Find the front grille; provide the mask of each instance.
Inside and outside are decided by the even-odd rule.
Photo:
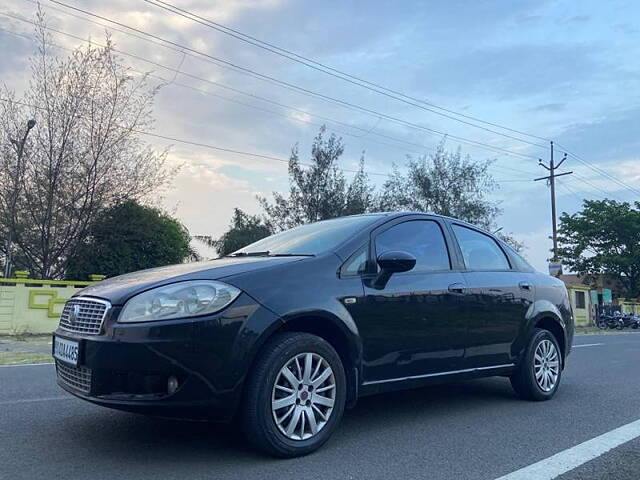
[[[69,299],[64,306],[61,316],[59,326],[68,331],[84,334],[99,334],[105,317],[110,306],[109,302],[95,299],[78,297]]]
[[[92,373],[91,369],[85,367],[68,365],[60,361],[56,360],[56,367],[58,378],[65,384],[73,388],[86,394],[89,394],[91,389],[91,383]]]

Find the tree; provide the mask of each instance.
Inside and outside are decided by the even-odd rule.
[[[152,127],[152,104],[158,89],[149,87],[146,75],[134,77],[115,54],[108,35],[104,46],[91,45],[75,49],[67,58],[57,58],[49,54],[49,43],[43,14],[39,11],[36,31],[38,50],[31,60],[31,81],[23,96],[18,100],[5,84],[0,117],[0,224],[1,229],[9,233],[18,256],[35,276],[43,278],[58,278],[64,275],[68,259],[86,237],[91,222],[106,209],[130,200],[142,199],[166,184],[171,175],[165,164],[166,152],[156,152],[142,141],[139,133]],[[37,124],[30,134],[21,165],[17,165],[14,149],[8,148],[24,126],[26,118],[34,118]],[[10,199],[18,196],[17,208],[12,213]]]
[[[342,140],[333,134],[325,138],[326,129],[322,126],[312,145],[310,164],[304,166],[300,161],[297,145],[293,150],[289,162],[290,191],[287,197],[273,191],[273,204],[263,197],[257,198],[265,211],[265,215],[268,225],[275,231],[283,230],[303,224],[341,216],[366,212],[373,205],[373,189],[364,170],[364,159],[360,159],[360,166],[352,182],[348,184],[338,162],[344,151]]]
[[[560,218],[558,242],[560,247],[558,250],[561,261],[578,274],[590,277],[605,275],[619,282],[625,290],[624,295],[628,297],[640,297],[640,202],[630,203],[611,200],[596,201],[592,200],[584,200],[582,211],[570,215],[563,213]]]
[[[408,163],[408,173],[403,176],[396,167],[377,195],[364,170],[364,158],[360,159],[359,168],[351,182],[347,183],[338,162],[344,151],[342,140],[333,135],[326,138],[326,130],[323,126],[313,142],[310,163],[305,165],[300,162],[298,148],[294,147],[289,162],[289,177],[290,185],[288,197],[274,191],[272,204],[265,197],[257,197],[265,212],[263,219],[256,216],[250,217],[236,209],[229,231],[217,240],[206,237],[197,237],[217,249],[219,253],[229,253],[272,233],[315,221],[372,211],[411,210],[437,213],[462,219],[490,230],[496,230],[495,217],[501,212],[496,203],[486,198],[497,186],[488,170],[492,162],[474,162],[468,157],[463,158],[459,150],[455,153],[446,152],[442,143],[434,154]],[[519,252],[524,247],[510,235],[500,233],[501,238]]]
[[[0,247],[3,259],[4,275],[9,277],[12,267],[19,264],[15,259],[13,243],[15,239],[18,207],[24,189],[25,159],[30,147],[28,140],[29,134],[35,125],[35,120],[24,118],[25,112],[20,111],[13,97],[13,92],[4,90],[5,102],[0,103],[0,126],[3,130],[0,134],[5,141],[0,144],[0,226],[4,227],[0,229]]]
[[[218,239],[215,239],[209,236],[195,236],[196,239],[203,242],[209,246],[215,248],[217,252],[220,256],[224,256],[270,235],[273,233],[270,227],[258,216],[248,214],[235,207],[233,216],[229,226],[229,230]]]
[[[401,174],[396,166],[377,197],[377,209],[383,211],[402,210],[430,212],[457,218],[490,230],[495,228],[495,219],[501,211],[496,203],[488,199],[488,195],[497,188],[497,184],[489,172],[491,161],[473,161],[469,156],[463,157],[459,148],[455,153],[446,152],[443,141],[433,154],[414,160],[410,158],[407,164],[407,174]]]
[[[72,279],[85,279],[91,274],[103,274],[110,277],[138,270],[183,262],[192,253],[189,246],[190,236],[186,228],[177,220],[156,208],[142,205],[134,201],[128,201],[102,212],[91,225],[87,239],[79,245],[77,252],[70,259],[66,276]]]

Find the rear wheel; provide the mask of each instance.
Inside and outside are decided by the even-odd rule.
[[[346,395],[346,383],[343,365],[338,355],[331,345],[322,338],[309,334],[296,332],[276,335],[263,349],[248,380],[244,405],[243,427],[248,440],[262,450],[279,457],[295,457],[313,452],[327,441],[337,426],[343,414]]]
[[[547,400],[553,397],[559,386],[562,373],[562,360],[561,351],[554,335],[547,330],[535,329],[522,359],[515,372],[510,379],[514,389],[523,399],[540,401]]]

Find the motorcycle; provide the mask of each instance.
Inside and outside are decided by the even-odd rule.
[[[640,328],[640,316],[637,316],[631,313],[624,315],[621,318],[623,323],[623,327],[621,328],[626,328],[628,327],[633,329],[637,329]]]
[[[613,313],[609,314],[602,313],[597,320],[597,327],[604,330],[609,329],[623,330],[625,328],[629,328],[636,329],[640,328],[640,317],[630,313],[628,314],[624,314],[619,311],[614,311]]]
[[[597,321],[597,327],[603,330],[610,329],[616,329],[621,330],[625,328],[625,325],[622,314],[617,311],[612,314],[602,314],[598,316]]]

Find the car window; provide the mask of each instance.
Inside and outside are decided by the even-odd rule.
[[[344,217],[312,223],[293,228],[265,238],[234,252],[236,254],[254,254],[258,252],[266,252],[270,254],[317,254],[331,250],[361,230],[379,219],[382,215],[369,214],[365,215]]]
[[[368,247],[363,247],[352,255],[347,261],[344,265],[341,270],[341,275],[355,275],[359,274],[364,273],[367,267],[368,253]]]
[[[518,270],[529,272],[535,271],[535,269],[517,252],[509,245],[505,245],[509,251],[513,260],[513,262]]]
[[[426,220],[418,220],[405,222],[392,227],[378,235],[375,240],[376,256],[388,251],[404,251],[416,257],[416,265],[411,272],[445,270],[451,269],[449,256],[445,240],[441,229],[437,222]]]
[[[505,254],[494,239],[489,236],[472,229],[457,225],[453,225],[452,227],[461,249],[466,267],[475,270],[507,270],[511,268]]]

